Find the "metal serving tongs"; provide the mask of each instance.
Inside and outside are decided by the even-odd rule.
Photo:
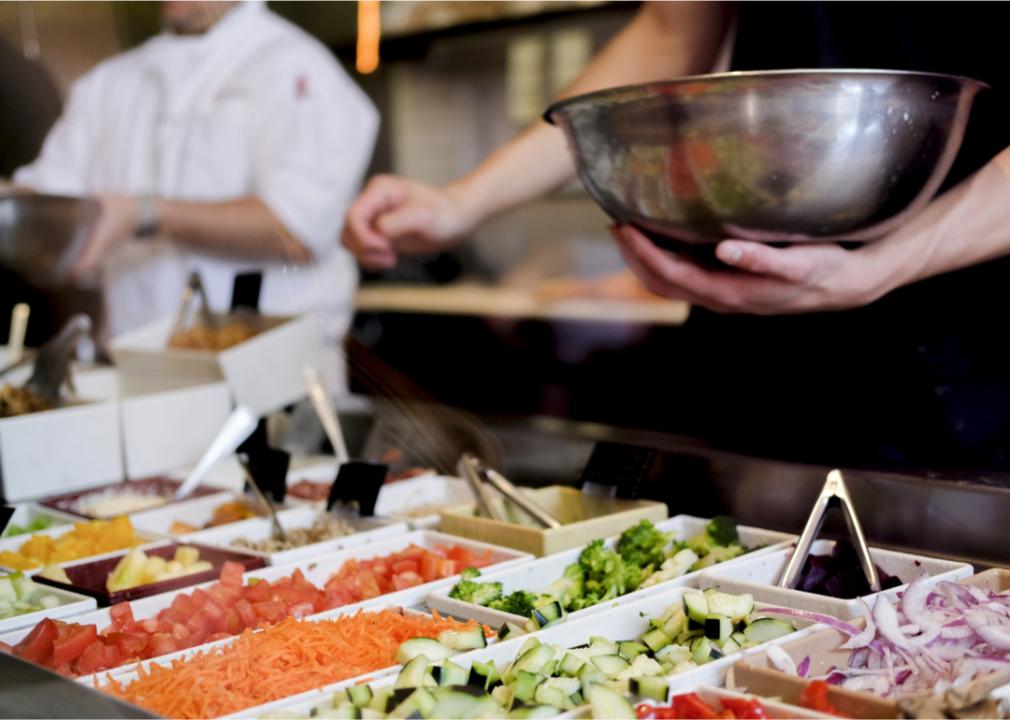
[[[175,493],[175,500],[180,500],[191,494],[213,467],[226,457],[234,453],[241,444],[251,435],[258,425],[259,417],[247,406],[239,406],[230,415],[197,465]]]
[[[19,303],[14,306],[11,316],[6,358],[8,364],[0,369],[0,377],[31,362],[35,356],[34,352],[24,352],[24,343],[30,311],[30,307],[24,303]]]
[[[193,302],[198,301],[198,311],[202,323],[208,328],[216,328],[216,321],[210,309],[206,292],[200,274],[196,271],[192,271],[189,276],[181,298],[180,305],[172,330],[169,337],[174,337],[183,332],[187,324]]]
[[[29,379],[24,385],[25,389],[49,401],[55,406],[59,404],[60,396],[60,389],[69,377],[69,365],[79,340],[91,332],[92,326],[90,318],[83,314],[76,314],[68,320],[57,335],[42,346],[35,357],[33,372]]]
[[[470,453],[464,453],[458,463],[458,471],[468,482],[476,498],[480,511],[492,519],[505,522],[509,520],[496,511],[492,498],[487,492],[485,483],[491,485],[510,501],[525,511],[546,528],[556,529],[561,527],[562,523],[530,498],[506,478],[495,470],[486,466],[480,460]]]
[[[811,549],[812,544],[819,534],[824,521],[825,514],[834,507],[841,507],[865,576],[871,590],[876,593],[881,590],[880,581],[850,496],[840,470],[834,469],[828,473],[826,481],[818,498],[779,583],[779,587],[791,589],[795,587]]]
[[[239,463],[243,470],[248,485],[253,492],[261,506],[265,509],[271,521],[273,532],[276,538],[283,542],[287,542],[288,538],[278,519],[276,507],[274,503],[260,488],[254,477],[248,462],[248,458],[242,454],[238,454],[238,459]]]

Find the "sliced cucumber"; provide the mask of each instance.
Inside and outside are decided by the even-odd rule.
[[[710,640],[704,637],[701,637],[694,640],[691,647],[692,655],[692,659],[696,664],[701,665],[711,661],[722,657],[723,655],[720,649]]]
[[[561,619],[564,615],[564,611],[562,605],[557,600],[540,607],[533,610],[532,619],[539,628],[543,628]]]
[[[523,628],[511,622],[505,622],[498,631],[499,640],[504,640],[516,636],[526,634],[526,630]]]
[[[527,706],[513,710],[509,713],[508,718],[518,720],[539,720],[556,717],[558,713],[556,708],[544,705],[534,705],[532,706]]]
[[[704,633],[706,638],[721,643],[727,640],[732,635],[733,625],[729,618],[724,616],[710,616],[705,622]]]
[[[734,623],[746,619],[754,610],[754,600],[752,595],[748,593],[736,595],[715,591],[707,596],[708,607],[710,615],[720,615],[730,618]]]
[[[641,643],[654,653],[657,652],[671,643],[671,638],[662,630],[656,628],[645,633],[641,638]]]
[[[485,635],[482,626],[477,626],[472,628],[457,631],[447,630],[439,634],[437,639],[439,643],[457,651],[465,651],[484,648],[487,644]]]
[[[529,704],[533,702],[537,688],[546,680],[545,676],[535,673],[523,670],[519,670],[516,675],[515,681],[510,685],[513,697],[517,700]]]
[[[623,641],[618,643],[619,649],[619,654],[632,662],[638,655],[647,654],[654,651],[652,647],[636,641]],[[669,644],[669,640],[667,637],[667,642],[663,646]]]
[[[413,638],[400,644],[395,657],[397,663],[405,665],[419,655],[424,655],[430,663],[443,660],[455,654],[453,650],[430,638]]]
[[[629,689],[632,694],[645,698],[651,699],[661,703],[666,703],[669,690],[669,683],[664,679],[660,677],[640,677],[629,679]]]
[[[586,662],[580,669],[577,676],[583,687],[593,683],[603,683],[607,681],[607,675],[592,662]]]
[[[743,633],[746,640],[746,646],[750,647],[764,643],[795,632],[795,628],[787,622],[774,618],[760,618],[748,624]]]
[[[609,678],[615,678],[630,666],[629,662],[618,654],[611,655],[598,655],[591,658],[592,662]]]
[[[597,720],[632,720],[636,718],[635,710],[622,694],[606,686],[597,684],[589,687],[586,691],[585,696],[591,706],[592,719]]]
[[[741,647],[731,636],[725,640],[721,645],[721,649],[724,655],[730,655],[740,651]]]
[[[590,656],[601,655],[615,655],[620,651],[617,643],[612,641],[607,638],[598,636],[591,636],[588,650]]]
[[[437,675],[436,679],[441,687],[449,687],[466,685],[468,681],[470,674],[466,669],[458,665],[447,659],[442,662],[441,666],[437,666],[432,669],[433,677]]]
[[[683,598],[685,613],[689,619],[701,624],[707,619],[709,612],[707,600],[705,596],[702,592],[695,590],[689,590],[684,593]]]
[[[570,677],[576,677],[579,671],[586,662],[571,652],[565,654],[558,666],[559,671],[563,674]]]
[[[428,658],[424,655],[418,655],[408,662],[399,673],[394,683],[394,689],[407,688],[417,688],[422,687],[423,678],[426,676],[429,664]],[[353,703],[358,706],[367,705],[367,700],[363,703]]]
[[[521,671],[523,670],[534,673],[541,673],[554,656],[554,649],[547,645],[539,644],[522,655],[517,659],[513,665],[514,671]]]
[[[537,687],[534,699],[536,703],[551,706],[563,710],[571,709],[573,706],[568,696],[561,690],[544,683]]]
[[[661,650],[654,655],[654,659],[661,663],[674,666],[692,659],[692,654],[690,649],[681,645],[675,645],[671,644]]]
[[[367,707],[373,698],[373,693],[371,689],[368,685],[359,685],[346,688],[347,696],[350,703],[359,708]]]
[[[476,687],[480,687],[487,691],[490,691],[503,682],[493,661],[485,662],[473,661],[470,672],[468,684]]]
[[[671,639],[675,639],[680,635],[687,630],[688,619],[681,606],[677,605],[661,627],[664,633]]]

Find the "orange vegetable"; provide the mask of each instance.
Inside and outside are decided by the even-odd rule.
[[[75,523],[73,529],[53,537],[48,535],[34,535],[22,544],[16,552],[6,551],[0,552],[0,565],[19,570],[26,570],[50,564],[56,564],[123,549],[142,544],[144,540],[136,536],[130,521],[125,515],[114,519]]]
[[[431,616],[408,614],[395,610],[385,610],[378,612],[362,612],[329,620],[314,622],[290,619],[258,632],[245,631],[232,644],[195,655],[187,660],[175,660],[170,667],[153,666],[148,670],[141,669],[137,679],[125,685],[113,680],[103,690],[166,717],[183,718],[207,718],[220,716],[395,665],[395,653],[403,641],[417,637],[435,637],[444,630],[472,627],[475,621],[459,622],[433,612]]]

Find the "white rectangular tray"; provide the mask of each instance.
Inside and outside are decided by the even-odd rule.
[[[345,548],[367,544],[409,532],[408,524],[401,522],[382,523],[373,519],[363,518],[348,520],[349,525],[360,529],[355,533],[279,552],[263,552],[233,545],[234,541],[242,538],[253,541],[270,539],[274,533],[271,521],[267,518],[255,518],[192,533],[185,536],[187,542],[193,542],[260,557],[269,565],[279,565],[310,559]],[[309,527],[320,518],[326,515],[326,511],[308,506],[290,508],[278,514],[278,521],[286,531]]]
[[[4,533],[0,538],[15,537],[29,537],[31,533],[23,533],[16,536],[11,536],[6,533],[11,524],[25,526],[37,518],[46,516],[52,523],[51,528],[80,521],[81,517],[43,506],[33,502],[26,502],[17,505]]]
[[[777,584],[793,551],[793,547],[785,547],[753,558],[747,557],[735,563],[715,566],[704,570],[700,581],[702,587],[716,587],[730,593],[750,592],[760,602],[829,614],[844,620],[856,618],[866,613],[864,603],[859,599],[838,599],[792,589],[778,588]],[[902,585],[885,591],[884,596],[892,600],[914,579],[923,572],[927,572],[934,580],[957,580],[973,575],[972,566],[966,563],[944,560],[874,548],[870,548],[871,557],[882,570],[905,581]],[[833,541],[819,540],[812,545],[811,553],[819,555],[830,553],[834,545]]]
[[[615,640],[636,637],[648,630],[649,619],[660,614],[673,603],[681,600],[684,591],[683,587],[669,589],[665,592],[620,605],[608,613],[605,624],[601,625],[599,617],[586,617],[546,628],[535,634],[540,642],[567,648],[585,644],[591,636],[598,635]],[[727,672],[736,662],[752,652],[761,652],[770,645],[777,645],[807,635],[815,626],[811,626],[758,647],[725,657],[694,669],[667,677],[672,691],[701,683],[722,686]],[[362,682],[361,677],[328,686],[312,692],[245,710],[233,717],[258,718],[267,713],[281,712],[306,713],[336,691]],[[473,661],[495,662],[499,669],[514,659],[527,636],[521,636],[453,657],[453,661],[468,670]],[[394,681],[398,667],[390,668],[382,684]]]
[[[72,530],[73,525],[61,525],[52,527],[32,533],[13,536],[0,539],[0,551],[16,551],[30,538],[42,535],[46,535],[54,538]],[[89,562],[106,558],[122,553],[124,549],[84,557],[56,564],[61,567],[82,562]],[[142,545],[136,547],[145,548],[164,539],[150,533],[141,531],[135,527],[134,532],[136,536],[144,541]],[[21,571],[28,575],[34,575],[41,571],[43,566]],[[0,564],[0,572],[17,570]],[[75,522],[89,522],[85,519],[77,518]]]
[[[211,522],[215,508],[225,503],[244,499],[254,507],[256,501],[250,497],[223,490],[215,493],[181,501],[131,514],[130,519],[136,529],[152,534],[167,537],[176,537],[195,542],[192,537],[198,533],[231,527],[255,521],[260,518],[250,518],[214,528],[202,529],[190,533],[173,534],[169,531],[174,521],[178,521],[199,527]],[[283,516],[296,508],[282,508],[279,515]]]
[[[89,597],[65,590],[44,585],[38,585],[41,594],[54,596],[61,602],[56,607],[45,609],[0,620],[0,634],[24,629],[25,634],[40,621],[46,618],[62,619],[88,612],[96,608],[96,602],[94,598]],[[0,572],[0,577],[6,576],[7,572]]]
[[[492,570],[529,561],[531,556],[508,548],[503,548],[432,531],[415,531],[367,545],[349,548],[292,564],[273,566],[245,572],[244,578],[260,578],[271,581],[287,576],[299,568],[311,584],[321,587],[350,559],[361,560],[402,551],[412,544],[429,549],[439,545],[458,545],[475,552],[492,551]],[[359,602],[310,616],[314,618],[328,618],[378,605],[387,606],[412,607],[421,604],[424,598],[433,588],[457,582],[459,575]],[[139,620],[154,616],[163,609],[170,606],[177,595],[213,585],[217,580],[130,602],[135,618]],[[105,608],[80,616],[75,622],[97,624],[100,630],[111,623],[109,608]],[[31,628],[0,635],[0,641],[12,645],[20,641]],[[168,662],[175,657],[183,657],[195,650],[207,647],[202,645],[158,658],[152,662]],[[121,674],[132,671],[133,665],[113,669],[98,676]],[[231,642],[222,639],[220,643]]]
[[[543,592],[551,582],[561,577],[566,566],[576,561],[584,548],[580,547],[535,560],[522,566],[493,573],[482,573],[481,581],[501,581],[504,594],[520,590]],[[448,597],[452,586],[432,593],[427,599],[427,606],[457,617],[472,618],[497,628],[507,621],[523,626],[526,618]],[[566,622],[604,611],[633,600],[662,592],[673,587],[685,586],[696,587],[703,571],[695,571],[667,581],[623,595],[619,598],[571,613],[566,616]],[[794,540],[795,536],[768,530],[740,526],[738,530],[744,547],[762,547],[724,564],[738,563],[743,559],[762,555],[783,547]],[[709,520],[685,515],[678,515],[655,525],[661,531],[673,533],[674,540],[683,540],[702,532]],[[607,547],[614,547],[619,536],[614,536],[606,540]]]

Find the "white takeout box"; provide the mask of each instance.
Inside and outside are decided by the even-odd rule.
[[[700,583],[702,588],[715,587],[730,594],[751,593],[758,602],[827,614],[843,620],[858,618],[866,613],[865,601],[876,595],[871,593],[863,598],[841,599],[793,589],[779,588],[777,584],[793,551],[791,546],[753,558],[747,558],[731,564],[713,566],[703,572]],[[925,572],[935,581],[944,580],[955,581],[973,575],[972,566],[966,563],[939,559],[874,548],[870,548],[871,558],[882,570],[901,579],[904,583],[881,593],[892,601],[914,579]],[[834,545],[833,541],[819,540],[811,545],[811,553],[817,555],[830,554]]]
[[[537,593],[545,592],[551,583],[562,577],[565,567],[577,561],[584,547],[578,547],[491,574],[482,572],[481,581],[502,583],[502,594],[509,594],[518,590],[526,590]],[[459,617],[472,618],[497,628],[508,622],[524,627],[528,618],[466,602],[448,596],[452,587],[433,592],[427,599],[428,606],[443,613]],[[606,611],[644,597],[662,593],[674,587],[697,587],[703,571],[694,571],[566,615],[565,622]],[[739,525],[738,530],[742,544],[747,548],[755,548],[748,553],[723,564],[730,564],[773,551],[796,539],[793,535]],[[709,520],[686,515],[680,515],[655,524],[659,530],[673,534],[674,540],[685,540],[702,532]],[[618,535],[605,540],[607,547],[615,547]]]
[[[115,402],[107,401],[89,402],[85,401],[52,410],[0,419],[0,495],[10,503],[85,489],[120,480],[124,477],[120,437],[121,433],[119,410]]]
[[[231,388],[236,403],[250,407],[256,414],[266,414],[305,397],[304,367],[321,367],[324,351],[319,329],[313,319],[307,316],[291,317],[263,316],[264,330],[252,338],[220,352],[171,348],[167,346],[175,318],[166,318],[114,339],[110,346],[118,367],[132,374],[148,374],[187,378],[193,383],[225,380]]]

